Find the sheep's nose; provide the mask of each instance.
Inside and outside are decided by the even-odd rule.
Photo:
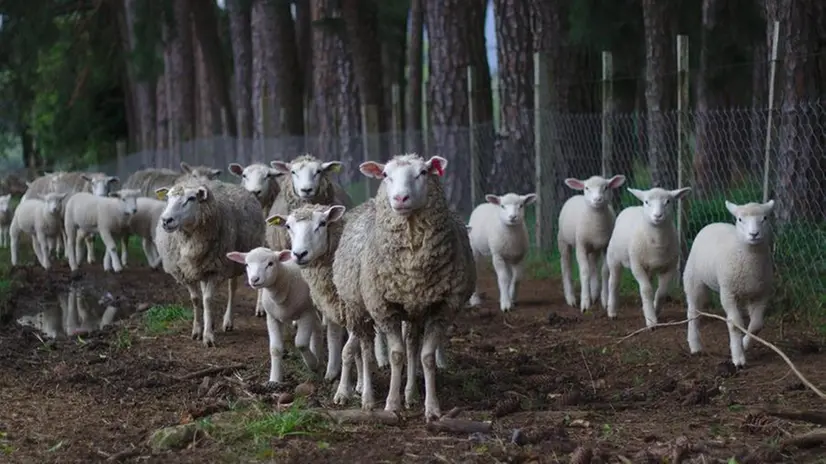
[[[262,192],[261,190],[255,190],[251,192],[257,197],[260,197]]]
[[[311,188],[303,188],[302,187],[301,192],[307,195],[309,195],[312,193],[313,189]]]
[[[250,281],[252,285],[257,285],[260,281],[260,277],[252,277],[251,276]]]
[[[515,215],[509,215],[508,218],[508,220],[512,222],[517,220],[517,216]]]
[[[403,204],[409,200],[409,195],[396,195],[392,197],[395,202]]]
[[[749,234],[752,239],[758,238],[759,234],[759,232],[750,232]]]
[[[305,251],[293,251],[293,255],[295,256],[296,260],[300,261],[308,255],[308,250],[303,250]]]
[[[167,226],[171,224],[173,220],[171,219],[173,218],[162,218],[162,225]]]
[[[663,218],[663,213],[656,213],[653,215],[654,219],[659,220]]]

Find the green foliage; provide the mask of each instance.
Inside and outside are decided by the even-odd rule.
[[[164,68],[162,33],[164,22],[157,19],[167,13],[170,1],[166,0],[161,1],[153,0],[135,0],[134,5],[134,24],[135,46],[128,57],[137,81],[151,81],[163,74]]]
[[[161,306],[155,306],[146,311],[144,315],[144,323],[146,328],[149,333],[160,334],[168,332],[175,327],[175,325],[182,321],[191,321],[193,317],[192,311],[179,305],[165,305]]]

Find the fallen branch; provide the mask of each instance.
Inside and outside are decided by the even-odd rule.
[[[482,422],[470,420],[442,417],[441,419],[427,423],[427,429],[432,432],[443,432],[459,434],[490,433],[493,425],[489,422]]]
[[[637,330],[621,338],[614,343],[619,344],[641,333],[648,332],[656,328],[673,326],[682,325],[688,323],[691,319],[685,319],[685,320],[673,322],[663,323],[659,323],[654,325],[650,327],[645,327]]]
[[[455,418],[465,410],[465,408],[461,407],[455,407],[442,416],[442,418]]]
[[[101,450],[96,450],[97,454],[104,458],[108,462],[115,462],[138,455],[140,453],[140,449],[138,447],[134,447],[129,449],[113,454],[108,453]]]
[[[176,379],[182,381],[201,378],[207,376],[224,373],[224,372],[237,370],[244,369],[246,366],[243,364],[235,364],[227,366],[219,367],[213,367],[190,373],[182,376],[176,377]]]
[[[319,409],[314,411],[326,416],[333,420],[339,425],[346,424],[371,424],[394,425],[398,425],[400,421],[399,417],[396,413],[382,410],[366,411],[359,409],[333,410],[327,410]]]
[[[823,426],[826,426],[826,412],[818,411],[792,411],[770,410],[763,409],[762,412],[768,415],[784,419],[803,421]]]
[[[822,444],[826,443],[826,429],[816,429],[800,435],[795,436],[785,439],[780,442],[780,446],[784,448],[788,447],[809,448],[822,445]]]

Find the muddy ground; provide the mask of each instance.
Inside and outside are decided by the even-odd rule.
[[[804,387],[776,354],[758,344],[748,355],[749,367],[736,373],[728,363],[728,339],[724,322],[705,321],[702,328],[707,355],[689,357],[683,324],[617,341],[642,326],[642,316],[635,300],[627,301],[617,321],[609,321],[602,312],[583,315],[564,304],[558,279],[523,282],[516,310],[505,318],[498,310],[494,280],[483,274],[486,302],[480,310],[469,310],[454,324],[449,351],[450,369],[439,373],[438,385],[443,412],[455,407],[467,408],[461,417],[493,421],[493,433],[448,435],[426,430],[420,409],[408,412],[400,426],[340,426],[321,420],[305,427],[306,434],[282,438],[264,436],[239,422],[247,433],[229,434],[210,433],[207,427],[181,450],[153,451],[146,440],[155,429],[198,419],[206,413],[248,405],[252,396],[262,401],[257,408],[268,408],[274,393],[259,387],[269,372],[265,320],[253,317],[253,292],[243,287],[232,333],[217,332],[217,347],[208,349],[189,338],[190,326],[183,320],[164,331],[149,330],[146,313],[127,318],[100,332],[51,340],[34,329],[11,322],[0,326],[0,461],[21,463],[114,461],[143,462],[355,462],[692,462],[808,462],[826,462],[824,448],[802,449],[784,444],[788,437],[814,428],[803,423],[772,418],[761,411],[766,408],[798,410],[817,407],[823,402]],[[19,315],[57,307],[55,301],[70,284],[91,293],[90,301],[108,290],[126,314],[138,307],[186,303],[186,293],[161,272],[133,267],[116,277],[87,266],[81,277],[72,281],[64,267],[50,272],[49,277],[39,268],[18,269],[13,273],[22,286],[16,290],[11,305]],[[778,344],[816,385],[826,385],[826,358],[821,337],[808,328],[770,323],[762,335]],[[278,388],[285,392],[308,380],[317,390],[304,402],[330,408],[331,388],[303,369],[294,352],[287,354],[288,383]],[[181,376],[210,367],[244,364],[238,371],[185,379]],[[684,319],[682,308],[674,304],[664,309],[665,322]],[[387,390],[388,371],[377,373],[377,395],[382,399]]]

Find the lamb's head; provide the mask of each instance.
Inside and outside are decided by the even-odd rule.
[[[267,218],[266,222],[270,225],[286,229],[290,237],[292,253],[297,263],[302,267],[327,254],[330,240],[329,225],[341,219],[346,209],[343,205],[336,205],[331,206],[312,204],[307,204],[293,210],[288,216],[278,215],[273,215]]]
[[[273,161],[269,164],[279,173],[291,176],[294,194],[303,200],[307,201],[311,201],[319,192],[323,182],[329,173],[341,172],[342,163],[338,161],[322,162],[312,156],[307,154],[299,157],[288,163],[281,161]]]
[[[141,191],[136,189],[123,189],[110,193],[108,196],[119,199],[119,203],[122,213],[126,216],[133,216],[137,211],[137,200],[141,195]]]
[[[184,187],[179,185],[170,188],[164,187],[156,189],[156,197],[161,200],[166,200],[167,204],[160,217],[160,222],[162,227],[168,234],[179,230],[190,230],[198,224],[199,212],[202,203],[207,202],[212,194],[206,186],[188,186]]]
[[[49,193],[42,196],[42,198],[46,205],[46,209],[49,214],[54,215],[58,215],[62,210],[63,205],[61,204],[67,195],[64,191],[63,193]]]
[[[383,180],[390,208],[397,214],[404,216],[408,216],[417,210],[426,206],[428,199],[429,179],[430,175],[443,176],[447,165],[447,159],[435,155],[427,161],[415,154],[397,155],[386,164],[370,161],[361,164],[359,169],[365,176]]]
[[[640,190],[629,188],[627,190],[638,199],[643,202],[643,210],[645,219],[653,226],[658,226],[669,221],[673,213],[674,206],[677,201],[691,191],[691,187],[685,187],[674,190],[667,190],[657,187],[647,190]]]
[[[284,174],[275,169],[262,164],[252,164],[245,167],[237,163],[232,163],[228,165],[229,172],[241,179],[241,186],[252,194],[263,204],[271,203],[275,198],[267,198],[278,186],[277,178]]]
[[[524,209],[526,205],[534,203],[536,199],[536,194],[519,195],[514,193],[508,193],[501,196],[490,194],[485,195],[485,198],[488,203],[499,206],[499,218],[502,224],[506,226],[515,226],[523,223],[524,219]]]
[[[599,176],[592,176],[586,180],[582,180],[574,178],[567,178],[564,182],[568,187],[575,190],[582,191],[586,204],[595,209],[600,209],[607,206],[611,198],[612,190],[620,187],[625,183],[626,177],[622,175],[615,175],[609,179]]]
[[[269,287],[275,284],[279,269],[279,264],[287,262],[292,259],[292,253],[289,249],[278,251],[274,251],[268,248],[262,247],[257,247],[246,253],[242,252],[234,251],[227,253],[226,257],[232,261],[245,265],[249,286],[255,289]]]
[[[8,212],[10,209],[11,194],[7,194],[0,196],[0,214]]]
[[[191,177],[203,180],[215,180],[222,174],[222,170],[213,168],[206,166],[201,166],[193,167],[187,163],[182,161],[180,165],[182,172],[191,176]]]
[[[738,205],[725,200],[725,205],[728,210],[736,219],[735,224],[738,236],[745,244],[752,245],[758,245],[765,242],[771,236],[771,228],[769,218],[773,210],[774,204],[774,200],[770,200],[764,204],[751,202],[743,205]]]
[[[90,184],[92,194],[98,196],[105,197],[109,195],[112,190],[112,184],[121,182],[117,176],[109,176],[99,173],[95,173],[93,174],[81,174],[81,177]]]

